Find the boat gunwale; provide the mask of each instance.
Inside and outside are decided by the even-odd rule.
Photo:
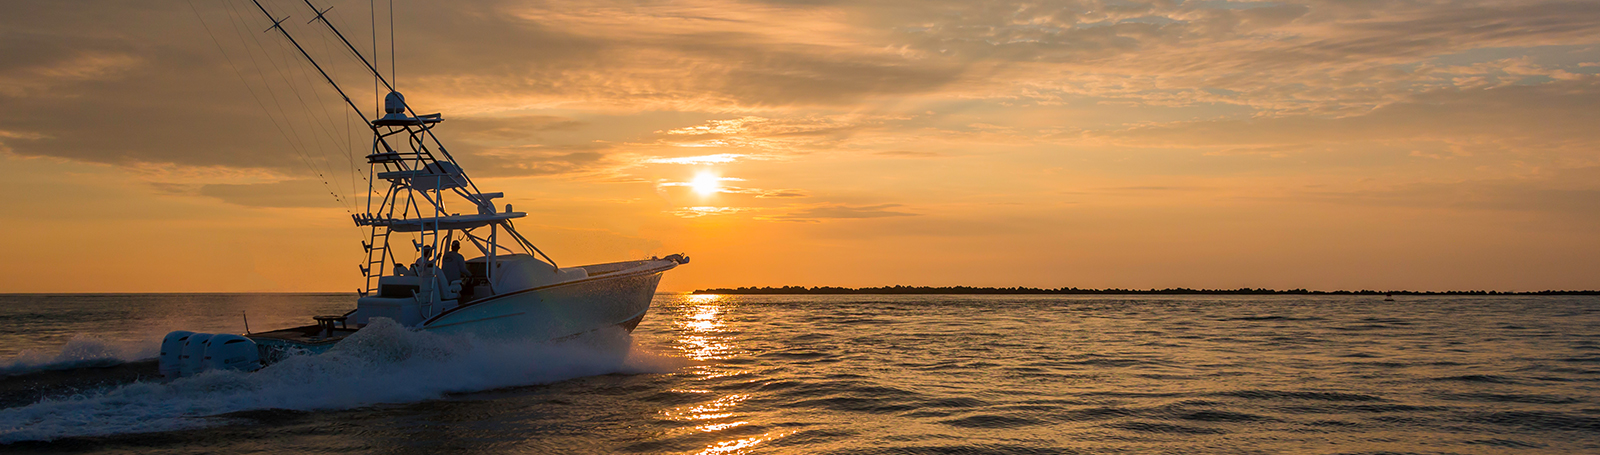
[[[631,272],[624,274],[617,272],[608,273],[598,276],[558,283],[499,294],[463,304],[444,311],[424,321],[417,326],[418,329],[429,329],[431,324],[443,317],[464,309],[473,307],[502,298],[532,292],[550,289],[564,286],[597,281],[663,273],[676,267],[680,263],[662,260],[669,264],[664,267],[649,269],[637,272]]]

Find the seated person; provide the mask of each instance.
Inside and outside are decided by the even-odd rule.
[[[394,263],[394,268],[395,276],[412,276],[412,272],[408,269],[401,263]]]
[[[421,253],[413,265],[410,270],[412,276],[430,276],[434,267],[432,249],[432,245],[426,245],[422,247]]]
[[[460,283],[461,289],[459,298],[463,301],[470,300],[472,290],[466,281],[468,274],[467,264],[463,256],[459,253],[460,241],[451,241],[449,248],[441,257],[441,269],[444,279],[448,283]]]

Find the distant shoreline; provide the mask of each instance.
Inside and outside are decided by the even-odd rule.
[[[1521,295],[1534,296],[1600,296],[1600,290],[1491,291],[1475,290],[1463,291],[1357,290],[1320,291],[1303,289],[1278,290],[1261,288],[1209,289],[1171,288],[1142,290],[1138,289],[1085,289],[1069,287],[1051,289],[1023,287],[979,287],[957,286],[951,287],[893,286],[853,288],[820,286],[816,287],[786,286],[782,287],[760,287],[720,288],[695,290],[691,294],[748,295],[843,295],[847,294],[890,295],[896,294],[911,295],[930,295],[939,294],[962,295],[1210,295],[1484,295],[1511,296]]]

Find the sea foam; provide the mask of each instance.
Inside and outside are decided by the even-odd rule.
[[[502,342],[408,330],[381,318],[321,355],[296,355],[253,373],[214,370],[168,382],[137,382],[94,393],[42,401],[23,407],[0,409],[0,443],[189,429],[227,423],[212,416],[247,410],[276,409],[306,410],[345,409],[380,403],[403,403],[439,398],[444,394],[548,383],[580,377],[614,373],[670,372],[677,367],[678,360],[634,349],[631,336],[620,329],[597,331],[564,343]]]
[[[155,342],[120,344],[79,335],[62,345],[58,352],[23,351],[13,358],[0,360],[0,377],[54,370],[62,370],[78,368],[111,366],[131,361],[153,358],[157,353],[159,345]]]

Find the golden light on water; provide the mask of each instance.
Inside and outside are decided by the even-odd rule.
[[[699,453],[703,455],[710,454],[743,453],[762,443],[774,440],[780,437],[787,436],[791,432],[770,432],[762,435],[722,442],[712,445]]]
[[[679,340],[679,348],[687,356],[696,360],[708,360],[723,359],[729,357],[732,347],[720,333],[725,330],[725,324],[722,318],[723,310],[720,302],[722,295],[688,295],[684,313],[675,323],[683,332]]]
[[[692,294],[688,296],[688,302],[696,304],[707,304],[712,303],[720,299],[723,296],[715,294]]]
[[[719,306],[712,304],[719,296],[711,295],[709,299],[691,299],[691,301],[702,300],[705,304],[700,305],[693,313],[689,314],[685,325],[696,332],[710,332],[715,331],[723,326],[723,324],[719,317],[721,310]]]
[[[674,324],[679,334],[677,345],[686,356],[698,360],[715,360],[731,358],[735,349],[726,332],[727,307],[724,296],[708,294],[693,294],[685,296]],[[702,404],[665,410],[660,413],[670,420],[700,422],[693,430],[704,433],[715,433],[752,424],[748,416],[734,411],[738,406],[750,398],[750,394],[730,394]],[[722,454],[745,453],[764,443],[787,434],[768,432],[761,435],[715,442],[705,447],[700,454]],[[731,370],[722,365],[706,364],[696,368],[694,375],[702,381],[742,373],[736,368]]]
[[[701,425],[695,428],[696,430],[704,432],[713,432],[737,427],[750,423],[746,421],[737,421],[733,422]]]
[[[686,408],[674,408],[660,412],[669,419],[683,421],[710,420],[726,418],[735,415],[728,411],[751,396],[747,394],[735,394],[719,398],[715,401]]]

